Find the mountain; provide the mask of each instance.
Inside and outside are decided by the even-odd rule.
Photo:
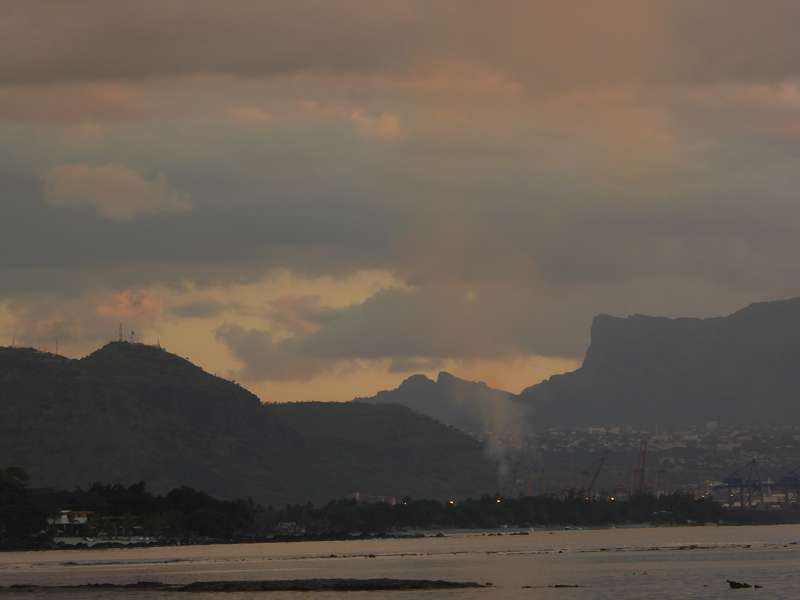
[[[326,402],[269,404],[269,410],[306,439],[313,441],[315,467],[328,476],[325,488],[336,490],[339,497],[354,490],[376,495],[401,497],[414,489],[416,497],[433,498],[461,498],[475,494],[477,490],[494,491],[497,483],[495,466],[484,458],[482,447],[475,439],[459,431],[397,404],[373,405],[359,402],[341,403]],[[427,477],[417,479],[417,473]]]
[[[266,405],[243,387],[209,374],[188,361],[153,346],[120,342],[109,344],[83,359],[74,360],[30,349],[0,348],[0,462],[26,468],[32,476],[32,484],[68,488],[97,481],[131,483],[144,479],[155,492],[186,484],[223,498],[251,496],[262,503],[323,501],[357,490],[382,493],[387,480],[375,458],[405,450],[414,461],[394,461],[392,493],[420,496],[438,491],[443,496],[491,491],[495,483],[482,447],[468,436],[420,415],[387,407],[349,406],[338,408],[319,403],[300,406]],[[345,450],[333,430],[354,441]],[[471,472],[477,476],[470,482],[451,474]],[[363,435],[364,422],[369,422],[369,436]]]
[[[746,424],[783,424],[800,422],[800,298],[757,303],[725,317],[709,318],[670,318],[635,315],[624,318],[600,315],[593,320],[590,345],[581,368],[573,372],[555,376],[522,392],[521,399],[534,407],[536,424],[598,424],[665,425],[697,424],[712,421]]]
[[[415,375],[408,378],[396,389],[380,392],[373,397],[356,399],[355,401],[376,404],[399,404],[444,423],[480,437],[494,434],[506,436],[515,430],[523,416],[523,406],[518,402],[513,394],[492,388],[481,382],[474,382],[460,379],[446,372],[440,372],[435,382],[423,375]]]

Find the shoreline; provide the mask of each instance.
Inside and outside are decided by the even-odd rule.
[[[352,578],[332,579],[308,578],[310,579],[197,581],[187,584],[172,584],[142,581],[130,584],[85,584],[58,586],[27,584],[19,584],[0,588],[0,593],[26,593],[64,591],[73,592],[77,591],[86,592],[127,591],[190,593],[207,592],[260,592],[289,591],[294,592],[361,591],[442,590],[491,587],[491,584],[481,584],[476,582],[417,579],[396,579],[378,578],[356,579]]]
[[[333,535],[273,536],[261,538],[176,540],[163,540],[151,542],[103,541],[93,542],[82,542],[74,544],[51,543],[34,546],[2,547],[0,553],[64,551],[76,551],[131,550],[153,548],[190,547],[211,546],[316,542],[338,542],[374,540],[399,540],[445,538],[450,536],[467,535],[495,537],[511,537],[570,531],[597,531],[610,530],[657,529],[723,527],[755,527],[796,525],[800,523],[795,521],[769,522],[753,522],[749,521],[735,522],[716,522],[679,524],[647,523],[636,523],[582,526],[568,524],[533,527],[514,527],[490,529],[481,528],[471,529],[454,529],[439,528],[427,530],[417,530],[405,533]]]

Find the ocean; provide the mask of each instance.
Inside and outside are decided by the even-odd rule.
[[[752,597],[794,600],[800,598],[800,525],[767,526],[641,527],[606,529],[515,532],[444,532],[444,537],[316,542],[294,542],[92,550],[69,550],[0,553],[0,585],[29,584],[52,586],[149,581],[184,583],[202,580],[242,580],[332,578],[440,579],[492,583],[491,587],[447,591],[191,593],[191,600],[225,597],[234,600],[269,597],[278,600],[349,598],[353,600],[404,600],[413,598],[492,599],[631,599],[703,599]],[[182,593],[158,591],[87,590],[83,589],[0,593],[0,600],[46,598],[52,600],[87,598],[135,598],[143,600],[187,597]],[[761,589],[729,589],[728,579],[760,585]]]

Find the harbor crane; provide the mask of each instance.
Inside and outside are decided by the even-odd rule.
[[[586,488],[586,497],[588,500],[592,500],[595,486],[607,459],[609,452],[606,447],[602,452],[598,463],[592,474],[591,478]]]
[[[750,508],[759,503],[763,504],[764,500],[764,487],[757,461],[755,458],[739,468],[722,481],[728,489],[729,502],[731,506],[737,502],[741,508]]]
[[[646,438],[643,438],[640,443],[638,462],[633,474],[633,483],[631,493],[631,495],[637,495],[644,494],[646,490],[646,462],[647,458],[648,442]]]

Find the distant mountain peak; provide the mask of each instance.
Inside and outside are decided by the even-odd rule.
[[[485,436],[488,431],[498,431],[498,423],[493,421],[500,415],[516,414],[518,410],[515,396],[508,392],[491,388],[485,382],[476,382],[463,379],[443,370],[434,381],[423,375],[414,375],[404,380],[398,388],[379,392],[371,398],[356,398],[354,401],[381,404],[399,404],[474,435]]]
[[[415,374],[406,378],[401,384],[401,386],[406,385],[431,384],[436,383],[424,374]]]

